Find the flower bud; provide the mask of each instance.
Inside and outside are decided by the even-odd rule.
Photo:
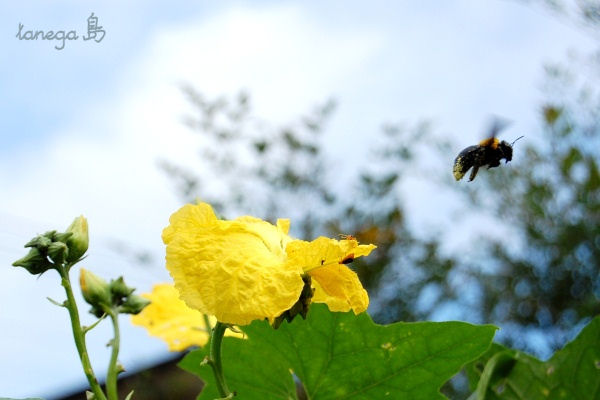
[[[271,324],[274,329],[278,329],[281,324],[284,320],[290,322],[299,314],[305,320],[314,294],[314,290],[312,287],[312,280],[309,274],[304,274],[302,277],[304,284],[302,291],[298,300],[292,307],[284,312],[273,320]]]
[[[140,296],[131,294],[127,298],[125,302],[119,307],[119,312],[126,314],[136,314],[140,313],[143,309],[151,303],[150,300],[144,298]]]
[[[24,247],[37,248],[42,251],[45,252],[50,245],[53,241],[52,239],[56,232],[57,231],[49,231],[42,235],[38,235],[32,239],[27,243],[26,243]]]
[[[68,255],[66,261],[73,262],[79,260],[84,255],[88,248],[89,241],[88,230],[88,226],[86,218],[82,214],[82,216],[77,217],[67,229],[66,233],[73,233],[67,240],[66,243],[69,249]]]
[[[54,267],[46,257],[35,247],[33,247],[26,256],[14,262],[12,265],[16,267],[21,267],[25,268],[28,272],[34,275],[40,274]]]
[[[59,265],[64,263],[67,257],[69,250],[66,244],[62,242],[58,241],[59,242],[52,242],[48,248],[48,256],[55,264]]]
[[[51,238],[53,242],[58,242],[67,243],[68,239],[73,235],[73,232],[65,232],[63,233],[54,233]]]
[[[117,298],[118,299],[129,296],[133,293],[135,289],[127,286],[124,281],[123,277],[119,277],[119,278],[115,280],[111,280],[110,285],[110,290],[113,296],[113,299]]]
[[[96,316],[99,310],[102,310],[102,305],[111,307],[111,298],[109,286],[106,281],[89,271],[83,268],[80,271],[80,285],[83,296],[86,302],[93,306],[92,311]]]

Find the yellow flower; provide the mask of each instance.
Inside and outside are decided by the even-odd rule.
[[[179,299],[179,294],[172,284],[158,284],[153,287],[152,293],[141,295],[152,302],[138,314],[131,317],[132,323],[146,328],[150,335],[158,337],[167,342],[170,351],[181,351],[193,346],[202,346],[207,343],[209,337],[203,314],[186,306],[184,302]],[[209,324],[214,325],[217,320],[213,317],[209,317]],[[226,335],[241,336],[228,330]]]
[[[353,311],[358,314],[368,307],[368,297],[355,273],[343,264],[354,258],[369,254],[375,245],[358,245],[356,240],[337,240],[321,237],[311,242],[292,239],[288,234],[290,222],[286,219],[279,219],[275,225],[247,215],[230,221],[218,219],[209,204],[201,203],[196,205],[185,205],[171,216],[169,225],[163,232],[162,239],[167,246],[166,265],[182,298],[188,306],[206,314],[213,315],[221,322],[244,326],[254,320],[267,318],[272,320],[293,306],[298,300],[304,285],[302,275],[307,273],[311,276],[315,290],[313,301],[324,302],[334,311]]]

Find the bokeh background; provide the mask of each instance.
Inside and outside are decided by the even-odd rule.
[[[160,234],[170,214],[187,201],[207,200],[228,217],[250,214],[267,219],[292,218],[292,234],[303,239],[350,234],[380,247],[371,257],[353,264],[372,297],[369,312],[377,322],[457,319],[501,326],[497,340],[545,359],[572,338],[599,309],[600,183],[598,160],[600,52],[600,6],[596,1],[522,0],[450,1],[445,2],[271,1],[186,2],[182,1],[8,2],[0,4],[0,282],[0,396],[58,398],[86,387],[72,340],[66,312],[47,301],[46,296],[62,301],[64,295],[55,272],[36,278],[10,264],[24,254],[23,244],[36,234],[66,227],[76,215],[85,214],[90,224],[90,250],[83,266],[108,279],[124,275],[127,282],[145,293],[156,283],[169,281]],[[500,137],[510,142],[519,137],[512,162],[492,170],[482,170],[473,182],[454,182],[451,172],[456,153],[484,138],[494,115],[511,121]],[[129,325],[124,316],[120,362],[133,373],[173,357],[162,342]],[[107,34],[102,41],[66,41],[64,50],[56,50],[57,41],[27,41],[16,38],[20,22],[26,30],[75,30],[83,37],[92,11]],[[104,323],[88,335],[94,366],[101,377],[107,364],[110,327]],[[460,378],[446,393],[460,397]]]

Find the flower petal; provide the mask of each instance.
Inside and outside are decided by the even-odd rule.
[[[320,303],[326,303],[331,311],[346,312],[352,310],[356,315],[366,310],[369,304],[369,298],[367,292],[362,286],[357,274],[344,265],[338,264],[312,270],[309,274],[311,276],[315,292],[311,302]]]
[[[220,322],[238,325],[245,325],[256,319],[273,318],[290,308],[298,299],[303,287],[302,270],[297,266],[285,264],[285,245],[291,240],[285,232],[287,228],[284,220],[277,226],[250,216],[241,217],[233,221],[217,220],[209,205],[203,203],[195,206],[187,205],[172,215],[169,226],[163,232],[163,239],[167,245],[167,268],[175,282],[175,286],[188,306],[210,315],[215,315]]]
[[[160,338],[167,342],[170,351],[181,351],[192,346],[202,346],[207,343],[209,337],[203,314],[186,306],[184,302],[179,299],[179,294],[172,284],[158,284],[153,287],[152,293],[141,295],[152,302],[138,314],[131,317],[132,324],[147,328],[149,334]]]
[[[301,265],[304,272],[308,272],[314,269],[330,265],[336,265],[342,263],[350,257],[354,259],[359,257],[368,255],[376,246],[371,244],[369,245],[358,245],[357,240],[343,240],[339,241],[334,239],[323,237],[320,237],[310,242],[299,240],[294,240],[288,243],[286,250],[288,257],[287,264]]]
[[[170,224],[163,230],[162,237],[164,243],[168,245],[175,234],[177,232],[188,230],[192,231],[199,226],[205,225],[216,222],[217,219],[211,206],[206,203],[200,203],[196,205],[187,204],[182,207],[176,212],[172,214],[169,220]]]
[[[312,301],[326,303],[331,311],[347,311],[352,310],[357,314],[366,310],[369,303],[368,295],[361,284],[357,274],[343,264],[358,257],[367,255],[377,246],[371,245],[358,245],[357,240],[337,240],[324,237],[320,237],[310,242],[295,240],[289,243],[286,249],[288,256],[288,263],[302,266],[303,270],[312,277],[315,291]]]

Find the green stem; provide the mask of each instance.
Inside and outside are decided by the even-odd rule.
[[[203,314],[203,316],[205,324],[205,328],[208,335],[208,342],[210,342],[212,337],[212,332],[213,332],[209,316],[205,314]]]
[[[107,309],[106,312],[111,318],[113,326],[114,336],[111,342],[112,351],[107,374],[106,385],[107,394],[109,400],[118,400],[117,381],[117,376],[120,371],[117,358],[118,356],[120,344],[120,335],[118,321],[118,313],[111,309]]]
[[[65,290],[67,298],[67,301],[65,305],[69,312],[74,340],[82,365],[85,374],[91,389],[97,400],[106,400],[106,397],[94,374],[89,358],[86,346],[83,329],[82,329],[79,316],[78,311],[68,273],[69,266],[56,268],[61,276],[61,283]]]
[[[107,314],[105,313],[95,322],[91,325],[82,327],[84,335],[86,334],[93,329],[105,318]]]
[[[211,336],[209,362],[212,368],[218,390],[222,398],[231,399],[234,395],[227,387],[223,374],[221,356],[221,346],[223,337],[228,325],[218,322],[217,322],[214,328]]]

